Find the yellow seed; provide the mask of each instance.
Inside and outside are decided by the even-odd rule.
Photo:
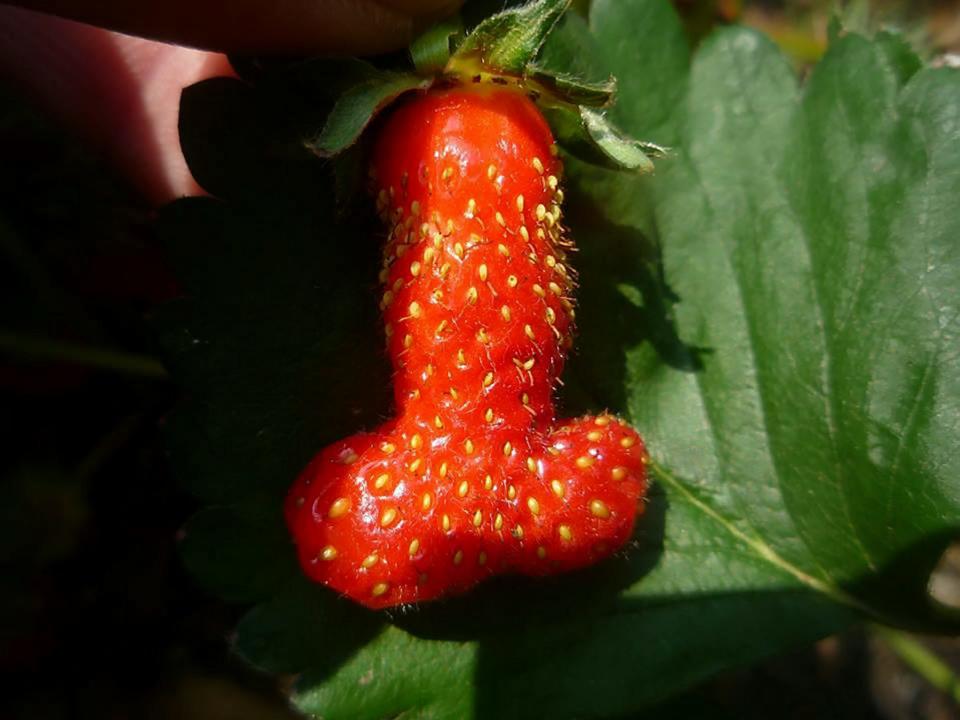
[[[558,296],[562,294],[562,288],[555,282],[548,282],[548,287],[552,293]]]
[[[635,438],[631,436],[624,436],[620,441],[620,445],[624,448],[628,448],[632,447],[635,443]]]
[[[534,293],[540,297],[543,298],[546,294],[543,288],[538,284],[534,284],[532,287]]]
[[[586,469],[592,466],[595,461],[593,457],[585,455],[577,458],[575,462],[576,466],[581,469]]]
[[[381,451],[386,454],[391,454],[396,451],[396,446],[392,443],[386,442],[380,446]]]
[[[535,358],[530,358],[522,364],[522,368],[527,371],[531,370],[535,363]]]
[[[528,456],[526,460],[527,467],[530,472],[534,473],[537,471],[537,467],[536,462],[533,457]]]
[[[485,344],[489,343],[489,336],[484,328],[477,330],[476,337],[479,343]]]
[[[479,528],[482,523],[482,514],[481,510],[477,510],[473,517],[473,522],[474,526]]]
[[[404,347],[408,349],[412,346],[413,342],[413,338],[412,334],[406,334],[403,341]]]
[[[411,204],[410,212],[414,216],[418,216],[420,211],[420,203],[415,200]]]
[[[390,479],[389,474],[385,473],[377,477],[374,484],[376,489],[381,489],[386,486]]]
[[[331,561],[337,557],[338,553],[335,547],[331,545],[326,545],[328,546],[324,547],[320,555],[321,558],[326,561]]]
[[[562,498],[565,494],[565,490],[563,484],[555,479],[551,481],[551,488],[553,492],[558,498]]]
[[[457,550],[453,558],[453,565],[460,565],[463,559],[463,550]]]
[[[522,526],[518,525],[512,530],[512,535],[517,539],[523,539],[524,533]]]
[[[527,337],[532,340],[535,340],[535,335],[532,328],[529,324],[525,324],[524,328],[524,332]]]
[[[465,354],[463,349],[459,348],[457,351],[457,361],[458,365],[462,366],[466,364]]]
[[[548,187],[552,190],[556,190],[558,186],[558,180],[556,176],[550,175],[547,180]]]
[[[493,384],[494,376],[493,372],[488,372],[485,376],[483,382],[483,387],[488,387]]]
[[[506,223],[504,218],[502,214],[498,210],[495,214],[495,218],[497,223],[503,227],[505,227]]]
[[[627,469],[621,466],[616,466],[611,471],[611,476],[613,480],[617,481],[621,481],[626,477],[627,473]]]
[[[565,525],[559,525],[558,532],[562,540],[569,542],[572,538],[572,532],[569,526]]]
[[[516,204],[518,211],[522,213],[524,209],[524,196],[521,194],[516,197]]]
[[[506,245],[499,243],[498,246],[498,252],[502,255],[506,257],[510,256],[510,252]]]
[[[539,204],[536,206],[535,213],[536,219],[539,221],[543,221],[546,216],[546,209],[543,204]]]
[[[398,514],[395,508],[387,508],[382,514],[380,520],[380,524],[382,527],[386,527],[392,524],[397,518]]]
[[[449,180],[452,176],[454,171],[452,167],[447,167],[442,171],[441,176],[441,180]]]
[[[514,275],[510,275],[507,280],[509,287],[513,288],[517,286],[518,282],[518,278]]]
[[[492,488],[493,483],[491,475],[487,474],[485,477],[484,484],[484,488],[487,490],[491,490]]]
[[[419,539],[414,538],[411,542],[408,548],[408,552],[410,556],[416,555],[420,547],[420,543]]]
[[[542,546],[538,546],[536,552],[537,556],[539,559],[543,559],[546,557],[547,553],[546,548]]]
[[[422,436],[419,434],[414,434],[410,440],[410,447],[415,450],[419,449],[423,443]]]
[[[419,275],[421,267],[420,262],[415,261],[411,263],[410,270],[411,275],[415,277]]]
[[[468,482],[465,480],[458,485],[457,493],[460,498],[465,497],[468,491],[469,487]]]
[[[440,418],[438,414],[434,419],[434,424],[437,429],[443,429],[444,425],[441,418]]]
[[[516,488],[512,485],[511,485],[509,486],[508,487],[508,497],[510,500],[514,500],[516,498],[517,494]]]
[[[487,176],[489,180],[493,180],[496,176],[497,172],[497,168],[494,164],[490,164],[487,169]]]
[[[347,465],[352,464],[358,460],[358,455],[352,449],[348,449],[341,457],[340,462]]]
[[[384,595],[389,589],[389,583],[381,582],[374,585],[371,592],[374,597],[378,597]]]
[[[487,423],[493,422],[494,418],[494,413],[492,408],[488,408],[485,413],[484,418]]]
[[[602,437],[602,432],[594,430],[588,433],[587,436],[588,440],[595,442],[600,440]]]
[[[447,324],[447,319],[443,319],[438,325],[435,330],[435,335],[440,336],[446,328]]]
[[[448,463],[445,461],[441,463],[439,470],[439,474],[441,478],[445,478],[447,474],[448,470]]]
[[[547,255],[545,258],[545,263],[547,266],[552,268],[556,266],[557,262],[553,255]]]
[[[400,290],[403,286],[404,282],[402,278],[397,278],[393,285],[393,291],[396,292]]]
[[[458,393],[455,388],[451,387],[449,390],[450,395],[453,400],[458,400]]]
[[[477,561],[478,565],[482,566],[486,564],[487,558],[487,554],[482,550],[478,555]]]
[[[422,497],[421,506],[424,511],[429,510],[432,504],[432,497],[430,493],[425,493]]]
[[[364,569],[368,569],[374,565],[375,565],[378,559],[378,555],[375,553],[369,555],[362,561],[361,565]]]
[[[335,519],[344,515],[348,510],[350,506],[350,500],[344,497],[341,497],[334,501],[331,505],[328,511],[328,517],[331,519]]]
[[[508,440],[503,447],[503,454],[509,457],[512,453],[513,448],[511,443]]]
[[[417,458],[412,462],[410,463],[409,468],[410,472],[416,474],[419,470],[423,462],[421,458]]]
[[[428,246],[424,251],[423,255],[423,259],[424,263],[431,263],[435,255],[435,249]],[[419,264],[417,264],[418,270],[419,272]],[[413,270],[413,266],[411,266],[411,271]]]
[[[604,427],[609,425],[610,420],[609,416],[599,416],[595,418],[594,423],[598,426]]]
[[[606,504],[597,499],[591,500],[589,505],[591,514],[598,518],[605,519],[610,517],[610,511]]]
[[[444,531],[447,532],[450,530],[451,526],[450,518],[446,513],[442,517],[441,524]]]
[[[458,258],[463,258],[464,254],[464,249],[462,244],[458,242],[454,246],[454,252]]]
[[[520,226],[519,232],[521,236],[525,242],[529,242],[529,232],[525,226]]]
[[[510,321],[511,317],[511,313],[509,308],[506,304],[501,307],[501,314],[505,321]]]
[[[545,312],[545,316],[547,321],[550,325],[554,324],[556,320],[556,316],[555,312],[552,307],[547,307]]]
[[[464,449],[466,454],[472,454],[474,451],[474,444],[472,440],[468,438],[464,444]]]
[[[481,264],[478,268],[478,275],[481,281],[485,282],[488,277],[488,268],[486,264]]]
[[[521,396],[521,401],[524,406],[529,405],[530,401],[529,395],[527,393],[523,393]]]
[[[450,263],[442,263],[439,273],[441,278],[444,278],[449,271],[451,267]]]
[[[475,304],[478,298],[478,292],[475,287],[471,286],[467,293],[467,301],[472,304]]]
[[[477,204],[474,198],[469,198],[468,200],[466,214],[467,217],[473,217],[476,211]]]
[[[527,501],[527,505],[531,513],[535,515],[538,515],[540,511],[540,506],[538,501],[533,497],[529,497]]]
[[[538,157],[534,157],[532,161],[532,165],[538,174],[543,174],[544,170],[544,166],[542,162]]]
[[[498,531],[502,529],[503,523],[503,519],[502,515],[498,513],[495,518],[494,524],[494,528]]]

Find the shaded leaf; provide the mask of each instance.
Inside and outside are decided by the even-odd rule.
[[[258,667],[302,672],[293,700],[305,711],[329,717],[594,717],[632,714],[716,672],[824,636],[865,615],[934,630],[955,629],[954,619],[932,607],[926,595],[927,574],[960,523],[958,308],[960,212],[960,73],[925,69],[893,36],[839,38],[803,88],[773,44],[754,32],[731,27],[706,40],[692,61],[679,24],[667,0],[595,0],[589,20],[600,76],[617,75],[619,98],[608,114],[618,127],[675,148],[653,176],[639,177],[568,163],[569,220],[579,247],[581,340],[566,379],[570,412],[605,407],[627,412],[648,441],[656,481],[630,550],[588,571],[542,582],[502,579],[460,599],[377,616],[286,574],[271,597],[250,611],[238,630],[237,649]],[[170,422],[171,452],[187,484],[210,501],[227,504],[242,524],[275,523],[271,538],[283,535],[278,509],[289,483],[318,448],[386,416],[388,383],[373,304],[378,236],[362,215],[336,220],[329,174],[307,174],[299,191],[270,196],[262,205],[198,200],[173,205],[162,225],[186,296],[158,318],[171,369],[191,398]],[[241,559],[233,575],[212,574],[229,593],[263,596]],[[209,566],[219,552],[210,548],[193,564]]]

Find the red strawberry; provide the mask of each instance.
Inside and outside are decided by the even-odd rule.
[[[561,226],[560,166],[550,130],[530,99],[513,89],[477,86],[428,92],[404,103],[387,121],[378,139],[373,163],[378,209],[390,228],[381,276],[388,351],[394,365],[397,418],[368,433],[359,433],[322,451],[294,484],[287,501],[287,518],[306,574],[365,605],[379,608],[462,592],[492,574],[511,571],[539,575],[590,565],[627,542],[645,489],[644,448],[636,432],[608,415],[556,422],[552,394],[571,340],[573,282],[566,258],[571,246]]]

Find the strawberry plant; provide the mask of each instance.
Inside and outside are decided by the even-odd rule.
[[[193,173],[213,197],[183,199],[164,210],[159,221],[184,294],[156,318],[171,368],[187,395],[166,428],[175,470],[207,506],[185,528],[182,557],[201,583],[228,599],[251,606],[235,633],[236,652],[264,671],[298,674],[292,698],[301,710],[328,718],[618,716],[639,712],[717,672],[818,638],[862,620],[931,631],[956,631],[956,615],[928,597],[928,576],[960,523],[957,330],[960,151],[960,73],[926,67],[901,37],[884,32],[871,38],[834,28],[828,53],[803,83],[770,40],[744,27],[718,29],[693,52],[666,0],[593,0],[586,16],[563,11],[566,2],[534,3],[491,17],[464,36],[454,24],[436,29],[412,47],[412,60],[236,63],[240,78],[207,81],[184,92],[181,140]],[[490,87],[519,78],[540,104],[563,151],[564,222],[580,250],[561,262],[578,271],[577,329],[560,396],[567,415],[616,412],[640,432],[650,457],[648,499],[628,545],[596,565],[544,578],[496,577],[461,596],[374,612],[306,579],[287,531],[283,505],[290,485],[323,447],[364,455],[343,439],[365,437],[379,453],[383,422],[461,423],[436,397],[411,405],[399,391],[422,390],[421,366],[454,373],[459,339],[433,364],[440,317],[400,330],[429,311],[434,284],[407,285],[407,277],[433,278],[431,212],[441,212],[442,195],[409,197],[425,215],[427,242],[399,258],[389,187],[396,193],[426,124],[412,114],[420,102],[443,106],[477,75]],[[509,318],[519,332],[500,347],[506,363],[549,324],[533,325],[535,303],[480,301],[480,283],[505,273],[521,248],[503,232],[455,285],[484,325]],[[493,190],[503,158],[485,158],[475,200],[488,228],[507,212]],[[446,577],[426,598],[474,584],[479,553],[499,553],[485,536],[471,551],[471,575]],[[419,553],[427,535],[404,536],[377,547],[397,567]],[[452,480],[449,507],[495,523],[496,509],[458,503],[459,482],[483,486],[486,472]],[[513,411],[513,391],[469,416],[469,433]],[[380,327],[390,322],[388,349],[395,360],[409,341],[419,354],[415,371],[391,370]],[[551,188],[518,172],[509,211]],[[559,521],[525,564],[561,552]],[[364,201],[364,160],[373,151],[375,196]],[[307,559],[345,546],[318,535]],[[333,588],[361,599],[351,583],[322,576]],[[410,139],[370,148],[379,131]],[[565,325],[547,348],[558,367]],[[374,212],[379,190],[390,234],[379,225]],[[374,552],[359,543],[349,551],[362,563]],[[548,275],[525,280],[550,292]],[[392,261],[380,278],[382,243]]]

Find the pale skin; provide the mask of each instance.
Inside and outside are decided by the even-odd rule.
[[[154,206],[200,191],[187,169],[177,138],[177,112],[181,88],[209,77],[232,74],[224,52],[290,56],[321,55],[368,55],[404,48],[421,28],[456,10],[461,0],[144,0],[140,2],[112,2],[108,0],[15,0],[18,7],[0,4],[0,81],[20,90],[39,107],[102,154]]]

